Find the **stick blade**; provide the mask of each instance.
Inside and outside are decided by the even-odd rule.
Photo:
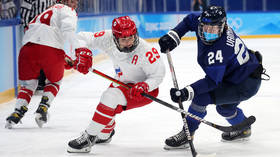
[[[242,122],[238,124],[231,126],[226,126],[228,127],[222,126],[216,126],[214,127],[224,132],[230,132],[240,130],[244,128],[245,127],[247,127],[253,124],[256,120],[255,116],[251,116],[247,118]]]
[[[249,117],[245,120],[239,124],[238,124],[234,126],[232,126],[232,131],[240,130],[244,128],[245,127],[252,125],[256,120],[255,116],[251,116]]]

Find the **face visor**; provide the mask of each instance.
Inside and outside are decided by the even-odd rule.
[[[210,43],[216,41],[221,35],[223,31],[225,23],[223,23],[220,25],[216,25],[204,24],[202,23],[200,27],[201,31],[201,36],[202,40],[208,43]]]

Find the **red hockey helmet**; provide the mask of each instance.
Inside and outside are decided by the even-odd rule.
[[[112,31],[114,38],[114,40],[118,48],[121,52],[125,52],[127,53],[132,51],[136,48],[139,43],[139,39],[137,29],[135,24],[134,21],[131,20],[129,16],[123,16],[121,17],[115,18],[112,22]],[[134,36],[135,40],[134,41],[133,46],[132,46],[128,48],[120,48],[119,42],[118,40],[119,38],[123,38],[130,37],[130,36]]]

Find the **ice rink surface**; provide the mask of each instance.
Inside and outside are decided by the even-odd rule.
[[[85,75],[77,73],[65,77],[59,93],[49,109],[50,117],[50,121],[42,128],[38,128],[34,119],[34,113],[40,100],[40,96],[34,96],[29,106],[29,110],[22,120],[22,124],[18,124],[14,129],[9,130],[4,128],[6,117],[13,111],[15,100],[4,104],[0,104],[0,157],[39,157],[43,156],[54,157],[72,156],[77,157],[94,156],[101,157],[191,157],[191,152],[188,150],[167,151],[163,149],[164,144],[164,140],[168,137],[177,133],[182,129],[182,120],[180,114],[155,102],[144,107],[124,112],[116,117],[116,133],[111,143],[102,145],[95,145],[90,154],[68,154],[66,151],[68,141],[79,136],[82,131],[86,128],[94,112],[102,93],[109,85],[110,81],[92,73]],[[195,135],[194,145],[198,153],[203,154],[216,153],[216,157],[280,157],[280,98],[279,94],[280,70],[280,39],[244,39],[245,42],[250,49],[259,50],[263,55],[263,63],[268,73],[271,77],[271,81],[263,81],[261,88],[257,95],[251,99],[240,104],[246,116],[253,115],[258,119],[252,127],[252,135],[249,141],[230,143],[221,142],[221,132],[207,125],[201,124]],[[182,87],[192,83],[205,76],[196,61],[197,49],[196,41],[184,41],[172,52],[172,56],[179,86]],[[171,103],[169,95],[169,90],[173,85],[166,56],[161,54],[166,66],[166,76],[160,87],[160,93],[158,98]],[[228,125],[226,121],[216,113],[215,106],[211,105],[207,108],[208,114],[204,119],[221,125]],[[97,69],[111,76],[115,76],[111,61],[107,60],[93,66]],[[186,101],[184,104],[185,108],[191,103]],[[157,43],[153,43],[157,49],[159,47]]]

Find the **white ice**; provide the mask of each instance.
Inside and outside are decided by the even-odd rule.
[[[43,128],[38,128],[34,119],[34,113],[40,100],[40,96],[34,96],[29,106],[29,110],[22,120],[22,124],[18,124],[14,129],[9,130],[4,128],[5,122],[5,118],[13,111],[15,100],[4,104],[0,104],[0,157],[39,157],[43,156],[54,157],[70,156],[127,157],[163,157],[167,156],[178,157],[192,156],[190,150],[183,150],[169,151],[163,150],[164,140],[168,137],[175,134],[181,130],[182,126],[182,120],[180,114],[155,102],[144,107],[124,112],[116,117],[116,122],[115,135],[111,143],[104,145],[95,145],[90,154],[68,154],[66,151],[68,141],[79,136],[82,131],[86,128],[95,110],[97,104],[102,93],[108,86],[111,82],[99,76],[92,73],[85,75],[74,73],[72,75],[65,77],[59,93],[49,109],[51,115],[50,120]],[[271,77],[271,81],[263,81],[261,88],[257,95],[247,101],[243,102],[240,106],[247,116],[252,115],[256,116],[257,120],[252,127],[252,135],[249,141],[243,142],[227,143],[221,142],[221,132],[207,125],[201,124],[199,130],[196,131],[194,143],[197,152],[201,154],[207,154],[216,153],[218,157],[280,157],[280,100],[279,96],[280,56],[279,47],[280,39],[275,39],[246,39],[245,42],[249,48],[260,51],[263,55],[264,66]],[[196,62],[197,47],[195,41],[183,41],[181,45],[172,52],[172,56],[178,81],[180,87],[187,85],[205,76]],[[166,57],[163,53],[161,56],[165,63],[166,67],[166,76],[160,87],[160,93],[158,98],[171,103],[169,95],[169,90],[173,85]],[[208,107],[208,114],[204,119],[222,125],[228,125],[224,119],[216,113],[215,107],[212,105]],[[93,66],[97,69],[113,77],[113,70],[111,61],[107,60]],[[190,102],[184,102],[186,109]],[[157,49],[159,44],[153,43]]]

